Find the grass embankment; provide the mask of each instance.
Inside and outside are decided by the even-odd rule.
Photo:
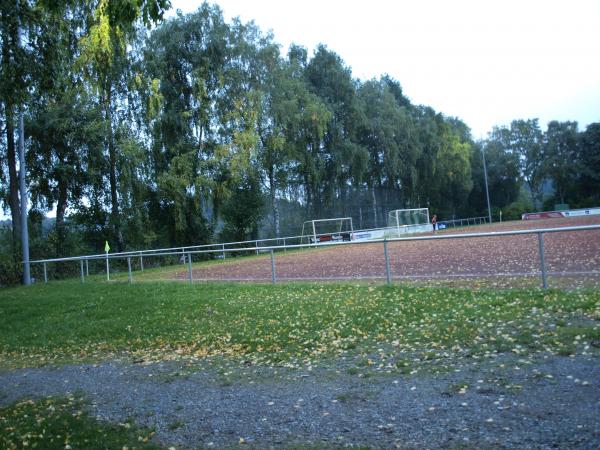
[[[538,352],[564,355],[592,352],[600,343],[600,293],[528,290],[499,292],[335,284],[315,285],[249,285],[154,283],[93,283],[61,282],[22,288],[0,290],[0,367],[34,366],[61,362],[94,361],[117,357],[146,361],[176,358],[192,359],[220,355],[214,360],[221,364],[282,364],[288,366],[305,366],[332,361],[334,357],[345,356],[355,363],[346,367],[347,374],[368,375],[370,370],[386,372],[413,372],[428,368],[434,371],[451,369],[463,361],[495,355],[499,352],[513,352],[522,357],[534,357]],[[89,415],[85,398],[69,397],[22,401],[0,409],[0,447],[5,448],[158,448],[152,442],[153,431],[138,428],[132,423],[109,424]]]
[[[0,367],[37,366],[55,362],[94,361],[117,357],[150,360],[209,356],[242,357],[251,363],[280,364],[305,367],[341,355],[376,355],[376,363],[386,367],[417,366],[424,361],[443,361],[456,356],[485,356],[500,352],[530,353],[549,352],[565,355],[593,350],[600,340],[600,292],[524,291],[475,291],[452,289],[429,289],[341,284],[309,285],[253,285],[145,283],[140,284],[63,282],[0,291]]]

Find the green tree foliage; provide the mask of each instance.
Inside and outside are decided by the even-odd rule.
[[[222,242],[238,242],[255,239],[259,238],[259,228],[263,213],[264,201],[261,193],[257,174],[250,170],[243,179],[239,180],[237,186],[233,187],[224,205],[222,216],[225,224],[220,233],[219,237]]]
[[[579,197],[584,206],[595,206],[600,204],[600,123],[593,123],[588,126],[584,132],[580,134],[579,141],[579,159],[580,165],[579,182],[575,192]]]
[[[261,94],[252,78],[256,73],[245,69],[253,64],[262,44],[254,26],[245,26],[237,22],[231,27],[224,23],[221,12],[217,7],[204,4],[197,12],[189,16],[179,16],[160,27],[149,39],[145,56],[145,68],[147,81],[146,122],[151,138],[151,162],[153,177],[156,181],[153,191],[155,217],[166,223],[170,242],[190,243],[208,239],[212,229],[217,223],[217,216],[232,192],[246,176],[256,152],[258,138],[256,131],[261,99]]]
[[[0,68],[0,103],[3,116],[2,150],[0,160],[4,170],[0,170],[0,193],[4,204],[9,206],[11,216],[13,238],[12,246],[16,259],[21,219],[17,167],[18,154],[17,156],[16,127],[19,114],[23,109],[23,105],[28,97],[28,74],[35,71],[35,58],[26,42],[31,36],[36,24],[36,18],[33,12],[33,5],[28,1],[21,0],[17,1],[0,1],[0,39],[1,43]],[[29,34],[24,33],[29,30]]]
[[[360,226],[385,226],[388,209],[427,207],[441,219],[486,213],[481,149],[485,150],[492,206],[516,216],[527,206],[521,194],[527,192],[536,208],[542,206],[542,186],[553,186],[556,201],[588,206],[600,202],[599,124],[592,124],[581,134],[573,122],[551,122],[544,133],[535,119],[513,121],[509,126],[495,128],[485,141],[475,143],[466,124],[423,105],[413,105],[398,82],[387,75],[367,81],[356,80],[339,55],[322,45],[312,53],[293,44],[284,57],[278,44],[253,23],[226,22],[219,7],[205,3],[195,12],[161,21],[168,0],[115,1],[111,0],[16,1],[0,3],[0,204],[12,217],[12,238],[2,231],[2,265],[13,275],[18,272],[18,244],[14,238],[20,222],[16,154],[16,119],[22,110],[26,116],[33,254],[48,257],[102,249],[107,239],[115,250],[200,243],[215,240],[241,240],[296,232],[305,219],[351,215]],[[42,216],[51,209],[57,214],[52,231]]]
[[[259,170],[264,188],[268,190],[272,231],[275,236],[280,236],[281,230],[279,205],[281,197],[288,195],[299,185],[298,179],[299,174],[295,166],[295,158],[299,149],[296,145],[297,132],[301,129],[304,120],[300,112],[311,102],[318,102],[317,98],[308,93],[298,61],[292,57],[287,61],[280,59],[278,48],[272,45],[259,54],[265,69],[257,80],[261,98],[261,103],[257,123],[257,134],[259,138],[257,149],[257,159]]]
[[[358,138],[363,116],[358,99],[356,85],[352,78],[350,69],[346,67],[340,57],[323,46],[319,46],[306,66],[305,75],[310,90],[321,99],[331,114],[331,118],[325,129],[322,145],[313,149],[313,156],[317,161],[316,169],[319,174],[315,178],[319,183],[310,185],[311,195],[311,207],[316,211],[334,207],[337,200],[344,202],[346,198],[346,187],[361,182],[368,158],[367,150],[360,143]]]
[[[567,192],[571,187],[575,180],[578,171],[577,162],[578,151],[577,147],[578,133],[576,122],[563,122],[553,121],[548,124],[548,128],[545,135],[543,148],[544,160],[544,172],[549,179],[553,182],[556,194],[556,199],[563,203],[567,201]]]
[[[442,137],[442,142],[436,166],[436,178],[438,183],[437,202],[441,214],[447,217],[451,214],[455,216],[466,199],[472,187],[470,159],[471,151],[471,143],[463,141],[459,133],[454,130],[447,124]],[[446,200],[444,203],[444,196]]]
[[[56,208],[56,257],[71,253],[73,249],[65,245],[68,229],[66,222],[68,208],[75,209],[79,203],[90,180],[91,171],[86,171],[86,163],[100,151],[103,133],[101,112],[94,103],[81,82],[81,77],[73,68],[78,49],[79,31],[84,24],[83,12],[78,5],[72,6],[56,4],[53,8],[41,11],[44,20],[40,20],[35,42],[40,51],[37,56],[39,60],[39,68],[34,75],[32,86],[37,93],[28,104],[30,120],[25,126],[31,139],[28,155],[28,164],[32,207],[40,211]]]
[[[518,199],[521,183],[519,154],[513,152],[494,139],[490,139],[473,145],[471,157],[473,188],[469,195],[468,204],[470,209],[468,211],[469,215],[478,215],[487,210],[482,150],[485,153],[490,201],[494,208],[503,210]]]
[[[387,198],[377,198],[376,188],[390,196],[397,197],[407,205],[411,205],[416,202],[416,188],[418,175],[415,167],[420,151],[415,130],[415,120],[409,109],[405,105],[399,84],[389,78],[383,78],[378,81],[372,80],[360,85],[358,93],[362,109],[362,128],[359,135],[362,146],[355,154],[355,169],[357,181],[365,183],[372,193],[374,222],[375,227],[385,219],[387,212],[377,208],[378,201],[381,206],[386,203]],[[362,167],[366,158],[366,170]]]
[[[565,122],[551,121],[545,133],[540,129],[537,118],[529,120],[514,120],[509,127],[495,127],[485,143],[486,151],[502,156],[503,161],[500,167],[508,183],[503,190],[512,194],[504,198],[512,198],[514,193],[518,191],[521,180],[530,193],[532,209],[553,208],[555,203],[567,203],[573,206],[592,206],[598,204],[598,169],[597,124],[591,124],[585,132],[579,133],[576,122]],[[516,179],[513,171],[515,162],[518,163],[520,178]],[[496,207],[503,207],[496,199],[491,200]],[[495,197],[495,189],[491,189],[491,196]],[[545,185],[546,199],[542,190]],[[478,197],[474,191],[471,197]],[[519,201],[522,206],[527,202]],[[505,189],[510,186],[509,192]]]
[[[471,156],[473,143],[468,127],[458,119],[447,118],[427,107],[417,107],[415,113],[417,128],[418,143],[420,150],[416,163],[417,179],[414,206],[423,205],[437,212],[440,217],[450,217],[463,214],[469,208],[465,203],[473,186],[471,174]]]
[[[122,227],[122,219],[119,206],[120,198],[117,179],[121,176],[119,165],[119,149],[116,141],[115,132],[118,123],[122,121],[124,116],[118,101],[126,96],[129,59],[127,53],[127,44],[136,34],[135,22],[141,19],[147,25],[161,19],[164,11],[171,3],[167,0],[130,1],[120,2],[105,0],[98,0],[88,21],[89,26],[86,33],[79,42],[80,54],[76,64],[83,72],[92,89],[103,112],[106,132],[105,149],[108,159],[111,213],[110,220],[119,251],[123,249],[125,245]]]
[[[496,132],[500,141],[505,148],[518,156],[520,163],[520,170],[523,179],[527,184],[531,193],[532,203],[535,205],[541,205],[542,199],[542,194],[541,190],[543,181],[545,174],[543,148],[543,134],[539,126],[537,118],[530,120],[516,120],[512,122],[509,129],[502,129]]]

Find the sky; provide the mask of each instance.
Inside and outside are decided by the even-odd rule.
[[[220,0],[208,2],[220,5],[227,22],[237,16],[244,22],[253,21],[264,31],[272,31],[284,54],[291,43],[300,44],[312,52],[320,42],[337,53],[352,70],[354,78],[366,80],[387,74],[399,81],[412,103],[427,105],[446,115],[460,118],[470,127],[475,139],[482,138],[496,126],[509,124],[514,119],[539,118],[543,130],[549,120],[576,120],[582,130],[590,123],[600,121],[600,0],[594,0],[500,0],[371,0],[367,1],[349,0]],[[172,0],[171,16],[177,8],[186,13],[195,11],[202,2],[198,0]]]

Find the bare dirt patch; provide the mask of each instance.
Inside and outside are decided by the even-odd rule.
[[[537,235],[508,236],[393,242],[388,245],[392,278],[397,281],[459,285],[489,285],[503,287],[518,285],[537,287],[540,283],[540,262]],[[386,274],[383,243],[334,245],[292,253],[275,252],[276,277],[278,281],[367,280],[385,280]],[[544,238],[546,268],[551,286],[562,287],[597,286],[600,282],[600,230],[545,233]],[[268,254],[262,257],[242,258],[193,269],[194,281],[222,280],[227,281],[271,281],[271,260]],[[509,222],[443,231],[436,234],[441,235],[563,227],[600,224],[600,216]],[[189,273],[183,269],[175,275],[177,279],[187,279]]]

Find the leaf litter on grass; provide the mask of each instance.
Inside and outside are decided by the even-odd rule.
[[[1,321],[4,332],[0,339],[0,363],[5,366],[34,366],[73,361],[98,361],[118,358],[143,363],[165,360],[200,360],[211,357],[235,359],[242,364],[309,368],[329,359],[341,357],[371,371],[396,371],[411,373],[424,367],[434,370],[452,370],[457,360],[485,358],[504,352],[524,355],[542,352],[558,354],[586,353],[594,351],[594,342],[599,342],[600,293],[589,291],[570,292],[533,290],[509,291],[474,291],[457,289],[372,286],[343,284],[262,286],[250,285],[205,285],[192,287],[173,284],[114,285],[96,284],[60,284],[32,288],[26,296],[9,297],[0,295]]]
[[[159,449],[160,447],[151,442],[154,431],[138,427],[129,422],[114,424],[101,421],[91,416],[87,411],[85,399],[79,396],[70,395],[62,398],[50,397],[37,400],[22,400],[0,409],[0,448],[8,449],[37,448],[49,450],[66,450],[82,448],[89,449],[103,449],[108,448],[123,449],[127,448],[148,449]]]

